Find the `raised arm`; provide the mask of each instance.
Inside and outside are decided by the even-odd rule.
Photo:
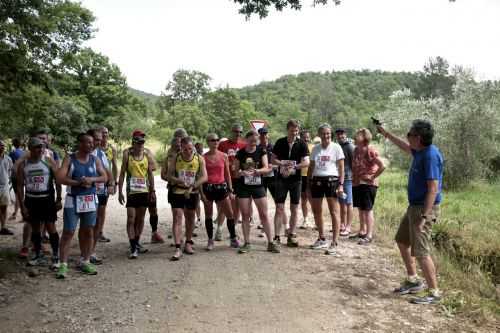
[[[410,146],[408,142],[402,139],[387,131],[381,126],[377,126],[377,129],[379,133],[380,133],[399,148],[405,152],[409,154],[411,154],[411,150]]]

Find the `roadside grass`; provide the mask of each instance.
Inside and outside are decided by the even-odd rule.
[[[497,287],[500,283],[500,184],[475,183],[465,189],[455,192],[446,192],[441,207],[441,218],[433,229],[433,242],[437,250],[434,255],[437,262],[440,285],[445,292],[445,297],[442,308],[446,315],[462,314],[479,323],[484,321],[500,319],[500,296]],[[394,244],[393,238],[407,205],[406,185],[407,179],[406,172],[395,169],[389,169],[382,176],[376,206],[378,238],[385,245]]]

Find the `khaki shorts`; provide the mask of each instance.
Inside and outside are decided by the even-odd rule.
[[[10,196],[8,188],[7,190],[0,191],[0,206],[8,206],[10,202]]]
[[[411,246],[411,255],[415,257],[425,257],[431,255],[431,248],[432,244],[431,235],[433,222],[426,221],[421,231],[418,225],[422,220],[421,215],[423,214],[424,206],[409,206],[406,213],[402,219],[398,230],[395,237],[396,242]],[[433,206],[433,215],[438,219],[440,211],[439,206]]]

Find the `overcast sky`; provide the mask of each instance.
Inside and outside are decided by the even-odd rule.
[[[256,84],[263,80],[273,80],[284,74],[295,74],[299,72],[356,69],[376,69],[396,71],[419,71],[429,57],[441,55],[452,63],[473,68],[480,79],[500,79],[500,0],[457,0],[453,4],[446,0],[343,0],[341,5],[311,6],[312,0],[305,0],[302,11],[271,12],[267,18],[252,17],[249,21],[237,13],[238,7],[230,0],[82,0],[83,5],[93,11],[97,19],[95,24],[98,31],[89,43],[92,48],[106,55],[122,69],[130,86],[159,95],[177,69],[198,70],[211,75],[214,87],[228,85],[234,87]]]

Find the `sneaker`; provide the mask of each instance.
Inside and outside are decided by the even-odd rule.
[[[366,235],[358,233],[350,236],[349,235],[349,239],[354,240],[360,239],[361,238],[365,238],[366,236]]]
[[[287,246],[290,247],[295,247],[293,248],[299,247],[299,244],[295,237],[291,236],[288,236],[287,239]]]
[[[303,229],[303,230],[308,228],[309,227],[309,223],[308,223],[307,219],[303,219],[303,221],[299,228],[299,229]]]
[[[327,249],[328,247],[328,242],[325,240],[317,239],[314,244],[313,244],[309,247],[314,250],[318,250]]]
[[[216,241],[222,241],[222,231],[220,227],[217,227],[214,239]]]
[[[411,298],[410,303],[415,304],[427,305],[428,304],[436,304],[440,303],[441,299],[441,295],[437,295],[433,294],[429,291],[423,296]]]
[[[61,263],[58,270],[56,274],[56,278],[59,279],[65,279],[67,276],[68,271],[68,267],[67,263]]]
[[[182,256],[182,252],[180,248],[176,248],[174,255],[171,257],[171,261],[178,261]]]
[[[263,226],[261,224],[257,226],[257,229],[262,230],[263,228]]]
[[[147,253],[149,250],[141,245],[142,244],[137,243],[136,247],[137,247],[138,252],[141,254]]]
[[[193,246],[191,242],[186,242],[184,247],[184,251],[183,251],[185,254],[192,255],[194,254],[194,251]]]
[[[341,231],[340,231],[339,235],[342,237],[348,237],[350,234],[350,230],[346,229]]]
[[[129,259],[137,259],[139,255],[139,250],[137,249],[133,251],[129,254]]]
[[[32,259],[27,262],[27,266],[43,266],[47,265],[47,260],[44,255],[40,254],[42,255],[35,255]]]
[[[58,270],[60,266],[59,257],[57,256],[52,256],[51,261],[51,263],[50,270],[54,271]]]
[[[214,248],[214,241],[210,239],[211,240],[208,240],[207,246],[206,250],[209,251],[213,250]]]
[[[372,242],[372,238],[366,237],[362,238],[360,238],[358,242],[359,245],[368,245]]]
[[[95,265],[94,265],[90,263],[83,262],[81,265],[81,272],[87,275],[97,275],[97,271]]]
[[[101,265],[103,262],[102,258],[101,258],[96,255],[91,255],[90,258],[90,263],[94,265]]]
[[[99,234],[98,241],[98,242],[107,243],[111,241],[110,239],[106,237],[102,234],[100,236]]]
[[[395,293],[401,295],[414,294],[418,293],[422,291],[424,287],[424,285],[422,281],[418,280],[416,282],[412,282],[407,279],[406,280],[402,282],[400,286],[392,291]]]
[[[233,248],[238,248],[240,247],[240,243],[238,239],[239,238],[234,238],[230,240],[230,247]]]
[[[247,243],[243,244],[243,245],[239,247],[238,252],[240,254],[244,254],[250,251],[251,249],[251,247],[249,243]]]
[[[151,242],[152,244],[159,243],[163,243],[165,242],[163,238],[158,232],[153,232],[151,236]]]
[[[267,251],[269,252],[276,253],[280,253],[280,245],[276,242],[272,241],[274,242],[269,242],[267,247]]]
[[[7,228],[3,228],[1,229],[0,230],[0,235],[14,235],[14,233],[10,230]]]
[[[332,241],[332,242],[328,248],[325,252],[325,255],[331,255],[336,256],[338,255],[337,248],[338,247],[336,243]]]
[[[28,247],[22,247],[18,255],[19,257],[19,258],[23,259],[27,259],[29,255],[29,251]]]
[[[265,236],[265,234],[263,230],[259,230],[258,235],[256,235],[260,238],[266,237]]]

